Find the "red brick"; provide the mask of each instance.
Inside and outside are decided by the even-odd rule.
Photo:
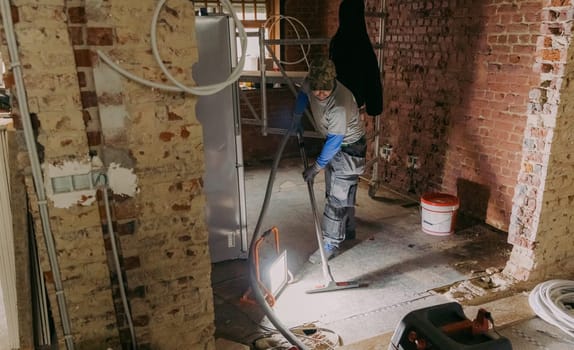
[[[87,85],[85,72],[78,72],[77,74],[79,86],[81,88],[85,88]]]
[[[70,36],[72,44],[73,45],[84,45],[83,28],[81,27],[69,27]]]
[[[131,257],[125,257],[123,260],[123,266],[126,271],[129,270],[139,268],[141,265],[139,256],[133,256]]]
[[[175,137],[175,134],[171,132],[161,132],[159,135],[159,137],[162,141],[167,142],[171,141],[172,138]]]
[[[90,112],[87,110],[85,109],[81,112],[83,113],[83,117],[84,125],[88,125],[88,124],[92,119]]]
[[[10,5],[10,6],[12,21],[15,25],[16,24],[19,22],[19,11],[17,7],[13,5]]]
[[[74,49],[74,54],[77,67],[92,67],[91,54],[90,50],[86,49],[76,49],[75,51]]]
[[[542,54],[542,58],[545,60],[552,61],[559,61],[561,57],[561,51],[559,50],[553,50],[547,49],[549,50],[543,50],[541,54]]]
[[[112,28],[98,27],[88,27],[86,35],[87,37],[87,41],[88,45],[97,46],[110,46],[114,44],[114,37]]]
[[[102,144],[102,136],[100,131],[90,131],[88,132],[87,133],[88,144],[90,147],[97,146],[98,146]]]
[[[83,7],[72,7],[68,9],[68,16],[70,23],[77,24],[81,24],[86,23],[86,17],[85,8]]]
[[[95,91],[81,91],[81,98],[82,106],[83,108],[96,107],[98,104],[98,99],[96,94]]]
[[[554,7],[569,6],[570,4],[570,0],[551,0],[551,2],[550,6]]]

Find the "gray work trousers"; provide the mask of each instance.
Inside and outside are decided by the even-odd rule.
[[[351,155],[342,150],[340,150],[325,168],[325,190],[326,200],[323,214],[322,227],[324,242],[338,247],[340,243],[344,241],[347,232],[354,233],[355,229],[355,205],[359,176],[364,172],[365,164],[365,157]]]

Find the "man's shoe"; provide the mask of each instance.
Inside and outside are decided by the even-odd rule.
[[[356,238],[356,232],[354,231],[348,231],[347,233],[346,231],[345,239],[346,241],[351,240],[357,239]]]
[[[325,256],[327,260],[328,260],[334,257],[339,253],[339,249],[335,246],[327,243],[325,243],[323,247],[324,247]],[[310,263],[315,264],[320,264],[321,262],[321,256],[320,249],[317,249],[308,259]]]

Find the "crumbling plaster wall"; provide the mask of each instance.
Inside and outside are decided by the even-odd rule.
[[[574,73],[574,47],[572,47],[572,21],[574,17],[574,2],[567,0],[544,1],[545,6],[541,12],[541,35],[538,40],[535,70],[540,76],[539,84],[530,91],[521,169],[516,188],[509,232],[509,241],[515,245],[505,271],[520,279],[535,280],[549,278],[553,274],[565,275],[574,271],[572,243],[574,232],[571,227],[574,221],[571,208],[574,198],[574,181],[572,177],[574,166],[574,158],[572,154],[574,126],[571,120],[574,110],[574,87],[571,83]]]
[[[48,197],[48,209],[74,342],[78,349],[118,348],[129,346],[130,337],[118,291],[118,276],[113,266],[110,240],[101,189],[59,194],[51,188],[52,177],[74,175],[92,170],[104,174],[96,185],[108,182],[113,226],[118,236],[119,253],[139,349],[213,349],[214,317],[210,278],[211,268],[204,214],[202,129],[195,116],[196,96],[151,89],[120,76],[98,58],[96,50],[102,50],[123,68],[143,78],[162,83],[167,82],[151,54],[149,27],[156,1],[52,0],[40,1],[13,1],[13,13],[27,97],[27,103],[37,122],[37,140]],[[186,1],[169,0],[163,10],[158,26],[158,40],[164,62],[178,79],[191,85],[191,66],[198,59],[194,38],[194,18],[192,5]],[[42,262],[60,346],[65,347],[53,276],[48,260],[26,153],[19,155],[19,166],[25,170]],[[20,116],[15,108],[15,125],[21,130]],[[8,57],[4,46],[3,57]]]

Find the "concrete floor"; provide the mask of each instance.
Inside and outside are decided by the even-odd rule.
[[[311,218],[307,187],[301,178],[302,167],[299,160],[287,160],[281,162],[262,230],[275,226],[279,229],[281,249],[287,251],[289,268],[295,279],[279,295],[273,309],[277,318],[288,328],[311,323],[339,336],[342,344],[355,344],[378,335],[392,333],[399,321],[410,311],[429,306],[453,301],[455,296],[461,297],[460,289],[447,287],[471,279],[488,280],[486,276],[503,269],[512,248],[506,241],[506,234],[459,216],[456,234],[448,236],[432,236],[421,231],[421,215],[417,202],[383,189],[370,198],[365,181],[358,194],[357,215],[358,221],[357,240],[346,243],[341,254],[329,262],[335,281],[358,281],[366,285],[360,288],[316,294],[305,293],[325,281],[320,265],[309,264],[306,259],[318,247]],[[249,288],[246,260],[236,260],[214,264],[212,276],[216,317],[216,337],[252,346],[256,340],[277,333],[258,306],[239,300]],[[270,168],[269,164],[246,168],[246,185],[249,229],[253,230],[260,212]],[[567,349],[559,330],[555,330],[546,342],[541,341],[538,345],[517,339],[517,349]],[[531,324],[523,320],[524,327],[514,324],[520,331],[504,330],[504,335],[513,341],[520,332],[531,333],[531,340],[542,337],[537,328],[541,323]],[[314,188],[320,214],[323,202],[324,182],[320,174]],[[494,289],[503,290],[504,286],[494,284]],[[477,314],[467,314],[472,320]]]
[[[510,251],[505,234],[483,225],[459,218],[457,231],[454,235],[443,237],[429,235],[422,232],[420,225],[420,213],[417,203],[388,191],[379,191],[373,198],[368,195],[367,186],[362,186],[359,192],[357,210],[358,225],[357,240],[345,244],[342,254],[329,262],[336,281],[357,280],[367,285],[360,288],[317,294],[306,294],[307,291],[324,282],[321,267],[307,262],[307,257],[318,247],[311,219],[307,188],[301,177],[301,166],[297,160],[281,162],[267,214],[262,225],[263,230],[275,226],[279,229],[281,249],[287,251],[289,269],[295,278],[278,297],[274,309],[276,315],[288,328],[310,323],[325,329],[326,336],[338,335],[346,350],[387,349],[390,336],[398,323],[408,312],[429,306],[454,301],[453,297],[465,296],[461,289],[447,288],[453,284],[463,287],[465,282],[503,267]],[[243,302],[239,299],[249,288],[246,260],[234,260],[214,264],[212,275],[215,307],[216,337],[251,346],[258,339],[282,340],[257,304]],[[500,333],[511,340],[514,349],[533,349],[564,350],[574,348],[560,330],[533,316],[522,294],[520,305],[500,299],[501,306],[486,307],[504,326],[499,329]],[[249,229],[253,229],[259,215],[269,172],[269,166],[262,165],[246,168],[246,182]],[[0,350],[7,349],[7,335],[3,306],[0,302]],[[318,207],[322,209],[324,184],[320,176],[315,186]],[[473,319],[477,312],[465,306],[467,317]]]

